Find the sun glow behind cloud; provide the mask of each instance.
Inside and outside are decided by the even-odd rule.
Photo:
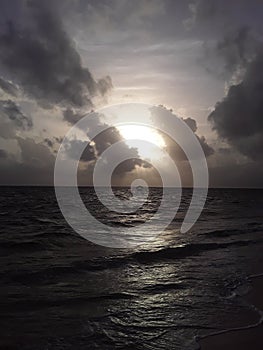
[[[164,149],[166,145],[161,135],[155,130],[150,127],[142,125],[137,125],[130,124],[128,125],[124,125],[118,126],[118,130],[119,130],[122,136],[126,141],[127,145],[129,145],[129,140],[138,140],[138,145],[137,147],[139,155],[144,158],[149,159],[157,158],[161,157],[163,153],[163,149]],[[160,150],[160,153],[156,152],[156,148],[153,147],[153,144],[157,146]],[[144,143],[140,143],[140,140],[148,142],[147,143],[143,142]],[[154,148],[154,153],[153,151]]]

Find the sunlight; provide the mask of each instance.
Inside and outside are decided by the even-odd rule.
[[[138,140],[138,146],[137,146],[140,156],[151,159],[160,157],[162,150],[165,146],[165,143],[161,135],[155,130],[147,126],[141,125],[135,124],[137,125],[124,125],[118,126],[118,130],[119,130],[123,138],[128,142],[126,142],[129,146],[129,140]],[[156,150],[154,153],[152,143],[160,148],[160,154],[156,154]],[[150,142],[146,145],[146,143],[140,144],[139,140]]]

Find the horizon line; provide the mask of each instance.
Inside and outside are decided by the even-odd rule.
[[[56,187],[54,185],[38,184],[0,184],[0,187],[41,187],[52,188]],[[243,187],[235,186],[237,187],[225,186],[209,186],[208,189],[256,189],[263,189],[263,185],[262,187]],[[168,186],[164,187],[160,186],[143,186],[141,187],[152,188],[175,188],[180,189],[178,188],[187,189],[192,189],[195,187],[190,186],[184,186],[180,187]],[[131,186],[127,185],[113,185],[110,187],[115,188],[131,188]],[[79,185],[78,188],[94,188],[94,186],[92,185]],[[72,187],[74,186],[62,185],[58,187]],[[104,188],[108,188],[108,186],[96,186],[99,187]],[[197,188],[204,189],[204,187],[196,187]]]

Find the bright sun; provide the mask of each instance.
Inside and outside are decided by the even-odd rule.
[[[141,140],[149,142],[147,144],[142,144],[138,141],[138,144],[137,148],[139,153],[141,157],[149,158],[150,159],[154,157],[157,158],[161,155],[156,153],[156,149],[150,144],[153,144],[160,148],[160,152],[165,147],[165,143],[161,135],[155,130],[150,127],[142,125],[137,125],[139,124],[134,125],[124,125],[118,126],[118,130],[119,130],[123,138],[128,142],[126,142],[129,146],[129,140]],[[152,152],[154,148],[155,152]]]

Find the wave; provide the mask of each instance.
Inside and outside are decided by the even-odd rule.
[[[24,300],[17,300],[9,302],[4,304],[0,303],[1,309],[8,309],[9,312],[13,310],[20,311],[28,310],[29,308],[33,310],[45,309],[48,307],[57,307],[67,305],[67,306],[74,305],[74,306],[81,305],[83,306],[84,304],[96,301],[109,300],[118,300],[131,299],[138,296],[135,294],[123,292],[117,292],[115,293],[111,293],[107,294],[90,296],[81,296],[61,298],[53,298],[43,299],[40,301],[38,300],[27,302]]]
[[[254,223],[248,223],[247,226],[249,226],[241,229],[233,229],[215,230],[203,233],[201,233],[197,236],[204,236],[223,237],[229,237],[233,235],[249,234],[250,233],[262,232],[263,228],[262,227],[262,223],[258,223],[252,222]]]
[[[134,259],[140,262],[146,262],[148,261],[163,260],[181,258],[200,254],[201,253],[210,250],[224,249],[230,246],[244,246],[255,242],[246,240],[241,240],[239,241],[219,243],[192,243],[175,247],[170,247],[166,248],[156,251],[148,251],[138,252],[133,254]]]
[[[119,221],[111,221],[108,223],[112,226],[121,227],[134,227],[134,225],[133,225],[129,222],[125,221],[127,222]]]
[[[161,292],[165,292],[169,290],[174,290],[183,289],[187,288],[185,284],[181,283],[157,283],[157,284],[146,286],[140,289],[145,293],[150,292],[154,292],[158,291]]]
[[[29,241],[19,242],[15,242],[9,241],[7,242],[1,242],[1,250],[5,250],[20,251],[27,251],[27,252],[43,250],[47,249],[47,248],[46,244],[39,242]]]
[[[50,219],[48,218],[35,217],[35,220],[41,223],[50,224],[59,226],[63,226],[63,222],[62,224],[61,220]]]
[[[78,269],[91,270],[91,271],[108,269],[113,268],[119,268],[124,265],[140,263],[138,264],[149,264],[161,261],[185,258],[201,254],[206,251],[216,250],[220,249],[224,249],[233,246],[246,246],[249,244],[255,244],[259,241],[247,240],[240,240],[240,241],[217,243],[192,243],[175,247],[171,247],[163,248],[159,250],[147,251],[139,251],[126,255],[110,257],[97,258],[90,260],[86,261],[82,261],[75,263],[75,268]]]

